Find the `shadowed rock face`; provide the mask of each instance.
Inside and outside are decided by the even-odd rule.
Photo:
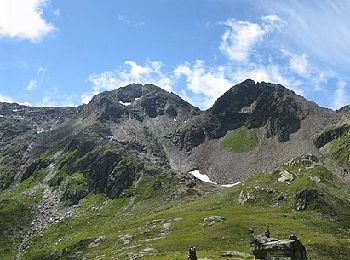
[[[231,130],[243,126],[250,128],[258,128],[263,126],[267,126],[267,137],[277,136],[279,141],[283,142],[288,141],[290,135],[300,129],[302,120],[306,117],[306,113],[297,102],[295,93],[287,89],[280,85],[276,85],[267,83],[256,83],[251,80],[247,80],[233,87],[217,100],[214,105],[209,111],[216,116],[227,130]]]
[[[46,108],[22,106],[14,103],[0,103],[0,190],[10,186],[15,179],[16,175],[20,177],[26,170],[26,168],[35,157],[46,149],[50,144],[54,143],[56,139],[62,132],[57,131],[57,129],[65,129],[63,136],[68,136],[68,128],[65,128],[66,123],[78,113],[79,108]]]

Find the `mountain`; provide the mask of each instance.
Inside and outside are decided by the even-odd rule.
[[[265,226],[267,221],[273,222],[285,236],[289,229],[302,234],[308,224],[310,235],[303,234],[311,241],[305,241],[310,247],[312,257],[330,256],[345,243],[344,237],[349,231],[349,184],[350,154],[348,134],[350,128],[348,107],[335,111],[320,107],[279,84],[257,83],[249,79],[232,87],[206,111],[201,111],[176,95],[153,85],[133,84],[94,96],[90,103],[74,108],[51,108],[27,107],[16,104],[0,103],[0,238],[0,257],[59,259],[103,256],[108,259],[115,257],[134,259],[143,255],[172,256],[164,251],[143,252],[137,248],[153,244],[179,257],[180,248],[193,241],[208,246],[207,256],[213,257],[226,240],[213,245],[207,242],[214,238],[209,235],[211,227],[202,226],[198,232],[203,238],[198,240],[191,233],[191,225],[198,226],[198,221],[207,214],[223,214],[228,222],[212,225],[213,233],[229,239],[224,228],[238,228],[237,241],[230,242],[245,254],[249,253],[249,242],[237,243],[245,238],[244,230],[252,227],[245,219],[250,213],[253,223]],[[190,173],[202,174],[216,184],[203,182]],[[325,244],[326,234],[334,236],[331,245]],[[278,223],[277,218],[288,215],[288,223]],[[236,217],[237,223],[230,218],[234,211],[241,212]],[[317,250],[319,246],[330,246],[324,253]],[[264,210],[277,217],[271,219],[265,216]],[[228,189],[220,185],[232,186],[239,181],[243,183]],[[328,222],[335,232],[325,228]],[[343,254],[350,254],[346,248]],[[172,246],[164,241],[172,241]]]

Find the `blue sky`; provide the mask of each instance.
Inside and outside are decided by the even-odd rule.
[[[350,21],[347,15],[350,5],[350,1],[313,1],[193,0],[130,0],[126,1],[116,0],[0,0],[0,101],[13,102],[36,106],[67,106],[78,105],[88,102],[94,94],[124,86],[130,83],[152,83],[178,94],[193,104],[203,109],[210,107],[216,99],[233,85],[248,78],[282,84],[322,106],[336,109],[349,103],[350,61]]]

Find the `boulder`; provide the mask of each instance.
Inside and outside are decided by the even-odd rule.
[[[215,224],[220,222],[225,221],[225,218],[221,216],[210,216],[204,219],[204,223],[203,225],[207,226],[211,226]]]
[[[118,236],[118,243],[126,245],[129,244],[133,237],[132,235],[128,234],[124,235]]]
[[[162,227],[161,233],[164,234],[166,234],[170,232],[171,230],[171,225],[172,227],[171,223],[164,223]]]
[[[255,200],[255,196],[251,194],[248,190],[242,190],[240,193],[238,200],[239,204],[243,204],[242,205],[253,201]]]
[[[294,180],[294,178],[293,174],[285,170],[281,172],[280,173],[280,177],[278,179],[279,182],[285,183],[289,183]]]
[[[103,242],[106,238],[106,236],[104,235],[102,236],[100,236],[97,238],[92,242],[88,245],[88,248],[91,248],[99,246],[101,242]]]

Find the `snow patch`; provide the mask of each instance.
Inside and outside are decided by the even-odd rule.
[[[0,118],[4,117],[4,115],[0,115]]]
[[[36,132],[38,134],[45,132],[46,131],[42,128],[38,128]]]
[[[137,97],[139,98],[135,98],[135,101],[137,101],[142,97]]]
[[[199,170],[194,170],[189,172],[191,174],[195,177],[204,182],[209,183],[210,183],[218,185],[218,183],[211,181],[207,175],[203,174],[200,173]],[[223,187],[228,188],[241,184],[241,182],[235,182],[237,183],[227,184],[223,184],[219,186]]]
[[[177,122],[177,119],[176,118],[172,119],[176,122]]]
[[[203,174],[200,173],[199,170],[195,170],[188,172],[193,175],[195,177],[204,182],[209,183],[218,184],[215,182],[211,181],[207,175]]]
[[[220,186],[223,187],[229,188],[237,185],[241,183],[242,182],[235,182],[237,183],[229,184],[224,184]]]
[[[14,109],[11,111],[15,112],[18,112],[18,109]]]
[[[125,102],[119,101],[119,103],[125,106],[127,106],[131,105],[131,102]]]

